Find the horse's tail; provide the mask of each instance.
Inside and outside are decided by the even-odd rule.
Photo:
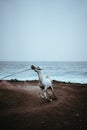
[[[46,75],[46,79],[50,80],[51,84],[53,82],[52,78],[51,80],[48,74]]]
[[[49,79],[48,73],[46,76],[46,79]]]

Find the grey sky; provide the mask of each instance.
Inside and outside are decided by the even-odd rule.
[[[38,60],[45,61],[87,61],[87,0],[0,0],[0,60],[10,60],[20,61],[18,60],[25,61],[23,60],[30,61],[40,61]]]

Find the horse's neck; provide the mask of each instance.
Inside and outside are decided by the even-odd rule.
[[[43,77],[41,71],[37,72],[38,74],[39,81],[42,85],[43,83]]]

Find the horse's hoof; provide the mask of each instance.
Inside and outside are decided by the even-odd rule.
[[[49,99],[50,102],[52,102],[52,99]]]
[[[52,99],[46,99],[47,102],[52,102]]]
[[[59,98],[55,97],[54,96],[53,100],[57,100]]]

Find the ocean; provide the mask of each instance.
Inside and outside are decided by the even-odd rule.
[[[16,62],[4,61],[0,61],[0,79],[8,80],[12,79],[23,80],[37,80],[38,78],[37,73],[36,73],[32,70],[27,71],[19,73],[17,72],[23,71],[27,69],[30,69],[31,67],[31,65],[42,66],[43,70],[42,71],[43,75],[47,75],[49,76],[51,80],[64,81],[64,82],[79,83],[83,83],[83,84],[87,83],[87,62]],[[14,74],[12,73],[18,73],[16,74],[12,75],[10,74]],[[4,76],[9,76],[7,75],[11,75],[8,77],[7,77]],[[4,78],[2,77],[6,77],[5,78]]]

